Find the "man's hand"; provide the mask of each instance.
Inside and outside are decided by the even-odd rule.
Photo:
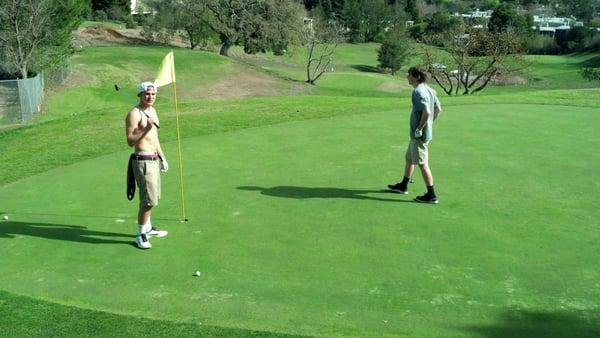
[[[163,172],[167,172],[169,167],[168,163],[165,158],[161,158],[160,170]]]
[[[159,126],[157,122],[157,119],[153,117],[147,117],[147,124],[146,128],[149,129],[151,129],[153,126],[159,128]]]
[[[421,138],[422,136],[422,129],[416,129],[414,133],[415,138]]]

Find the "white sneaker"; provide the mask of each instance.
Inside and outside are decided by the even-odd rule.
[[[150,242],[148,240],[147,235],[142,233],[136,236],[135,241],[137,245],[140,249],[150,249],[152,246]]]
[[[149,237],[164,237],[168,235],[168,231],[158,229],[152,226],[151,230],[146,233]]]

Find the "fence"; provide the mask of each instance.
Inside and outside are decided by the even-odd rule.
[[[0,124],[19,123],[29,121],[35,114],[40,112],[44,93],[44,75],[41,73],[32,78],[15,80],[4,80],[0,81]]]

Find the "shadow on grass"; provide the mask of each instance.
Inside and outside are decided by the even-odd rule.
[[[594,57],[593,57],[580,63],[581,66],[586,67],[600,67],[600,56],[596,56]]]
[[[241,186],[236,189],[251,191],[259,191],[261,194],[276,197],[300,199],[319,198],[341,198],[365,200],[370,200],[394,202],[413,202],[409,200],[401,200],[368,196],[365,194],[374,193],[385,193],[396,194],[389,190],[364,190],[348,189],[325,187],[308,187],[286,186],[265,187],[249,186]]]
[[[71,214],[49,213],[22,212],[17,211],[9,213],[13,215],[36,216],[65,217],[81,218],[100,219],[108,219],[112,220],[121,219],[129,219],[137,221],[137,210],[132,209],[132,213],[133,217],[106,216],[93,215],[85,214],[87,215],[81,214]],[[174,218],[154,217],[153,215],[152,220],[169,221],[179,221],[179,219]],[[1,215],[4,213],[0,212],[0,214]]]
[[[134,235],[128,234],[88,230],[85,226],[44,223],[24,222],[2,221],[0,224],[0,238],[15,238],[21,236],[26,236],[37,237],[55,240],[59,240],[93,244],[121,244],[134,245],[131,239],[126,241],[101,238],[98,237],[123,237],[130,238]]]
[[[379,67],[366,65],[350,65],[350,67],[361,72],[378,73],[385,73]]]
[[[483,337],[593,337],[600,337],[600,312],[590,312],[586,311],[570,312],[563,311],[559,312],[517,311],[506,311],[498,320],[496,324],[481,326],[474,326],[466,327],[465,329]]]

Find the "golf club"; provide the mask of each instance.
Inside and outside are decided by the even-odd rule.
[[[114,84],[114,86],[115,90],[125,97],[129,100],[130,99],[124,92],[120,91],[121,87],[117,84]],[[146,112],[141,109],[140,110],[147,118],[151,118],[149,116]],[[160,129],[160,127],[158,124],[154,123],[152,124],[158,129]]]

